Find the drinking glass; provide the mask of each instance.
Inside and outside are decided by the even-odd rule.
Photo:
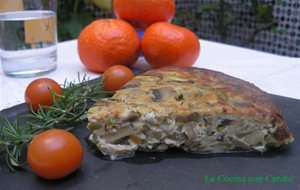
[[[3,71],[6,75],[16,77],[27,77],[40,75],[52,71],[56,69],[57,50],[57,39],[56,16],[57,0],[0,0],[0,51],[1,63]]]

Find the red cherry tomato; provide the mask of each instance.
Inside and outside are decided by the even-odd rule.
[[[29,165],[34,173],[43,178],[48,179],[57,179],[62,178],[70,174],[80,167],[83,157],[83,150],[81,145],[78,139],[71,133],[65,130],[59,129],[52,129],[43,132],[34,137],[30,143],[27,152],[27,160]]]
[[[116,65],[109,68],[103,73],[104,89],[108,91],[114,91],[120,89],[124,84],[133,79],[134,75],[135,76],[132,70],[131,71],[128,67],[121,65]]]
[[[63,91],[59,84],[55,81],[51,79],[45,78],[41,78],[31,82],[27,87],[25,93],[25,101],[28,107],[32,106],[33,110],[37,111],[39,107],[38,105],[46,105],[51,106],[53,103],[53,95],[49,89],[50,88],[51,90],[59,95],[63,95]]]

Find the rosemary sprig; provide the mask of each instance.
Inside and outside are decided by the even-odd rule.
[[[40,106],[37,112],[34,112],[31,108],[31,113],[18,118],[14,121],[10,122],[7,118],[0,116],[0,150],[1,156],[4,156],[6,163],[13,172],[15,167],[16,169],[23,166],[27,163],[22,161],[24,151],[27,147],[28,144],[34,136],[43,131],[54,128],[65,128],[69,130],[68,124],[72,123],[83,122],[86,118],[86,113],[90,102],[97,100],[101,95],[111,93],[103,90],[103,83],[101,78],[91,81],[85,76],[82,79],[78,74],[78,83],[65,81],[63,87],[64,95],[59,95],[49,89],[53,95],[53,106]]]

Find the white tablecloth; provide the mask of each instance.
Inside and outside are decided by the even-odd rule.
[[[297,99],[300,99],[300,58],[293,58],[280,56],[261,52],[223,44],[202,40],[201,41],[201,52],[199,58],[194,66],[198,67],[211,69],[223,72],[230,75],[246,80],[256,85],[269,93]],[[77,40],[65,42],[58,44],[58,54],[57,69],[50,73],[39,77],[46,77],[51,78],[62,84],[66,78],[68,81],[76,80],[78,72],[82,76],[85,74],[92,79],[98,77],[99,74],[87,71],[80,61],[77,52]],[[24,92],[27,85],[33,80],[37,78],[13,78],[5,76],[0,68],[0,74],[1,80],[0,87],[1,91],[0,96],[0,110],[19,104],[24,102]]]

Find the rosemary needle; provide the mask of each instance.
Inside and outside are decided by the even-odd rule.
[[[25,165],[23,153],[31,139],[41,132],[53,128],[62,128],[69,129],[67,124],[81,122],[86,119],[86,113],[91,101],[95,101],[105,94],[110,94],[111,92],[103,91],[103,83],[101,78],[91,81],[85,76],[82,79],[78,74],[78,83],[65,81],[63,87],[64,95],[59,95],[49,89],[53,95],[53,106],[40,106],[37,112],[34,112],[31,108],[31,113],[18,118],[13,121],[9,121],[6,117],[0,116],[0,150],[1,156],[3,156],[8,166],[13,172],[15,168],[19,168]]]

